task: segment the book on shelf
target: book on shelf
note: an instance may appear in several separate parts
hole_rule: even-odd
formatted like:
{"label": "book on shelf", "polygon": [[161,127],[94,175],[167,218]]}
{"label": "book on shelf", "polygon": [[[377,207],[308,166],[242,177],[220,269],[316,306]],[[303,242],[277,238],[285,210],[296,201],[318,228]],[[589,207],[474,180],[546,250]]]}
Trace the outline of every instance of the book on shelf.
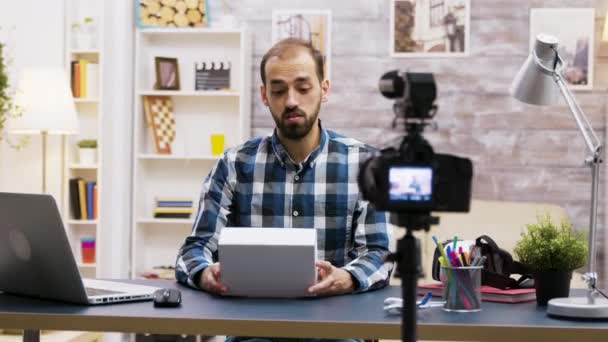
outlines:
{"label": "book on shelf", "polygon": [[[484,285],[480,286],[482,301],[508,303],[519,303],[532,301],[536,300],[535,288],[510,289],[504,290]],[[442,283],[432,283],[428,284],[418,284],[418,294],[422,295],[430,291],[434,297],[439,297],[443,296],[443,287]]]}
{"label": "book on shelf", "polygon": [[98,197],[97,183],[94,181],[86,181],[80,177],[69,179],[69,186],[70,206],[73,218],[79,220],[96,220],[98,216],[97,204],[98,206]]}
{"label": "book on shelf", "polygon": [[71,61],[70,65],[71,85],[74,98],[96,98],[99,94],[99,64],[83,59],[78,59],[80,60]]}

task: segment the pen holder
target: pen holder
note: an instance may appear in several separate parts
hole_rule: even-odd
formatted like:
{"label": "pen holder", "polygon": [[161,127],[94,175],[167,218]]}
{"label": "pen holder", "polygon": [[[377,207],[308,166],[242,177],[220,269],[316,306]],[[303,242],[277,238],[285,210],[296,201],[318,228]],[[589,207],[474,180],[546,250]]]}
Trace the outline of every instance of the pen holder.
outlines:
{"label": "pen holder", "polygon": [[481,311],[481,293],[480,289],[481,283],[481,275],[483,266],[449,267],[445,266],[441,266],[440,278],[443,284],[443,298],[445,302],[443,309],[446,311],[463,312],[474,312]]}

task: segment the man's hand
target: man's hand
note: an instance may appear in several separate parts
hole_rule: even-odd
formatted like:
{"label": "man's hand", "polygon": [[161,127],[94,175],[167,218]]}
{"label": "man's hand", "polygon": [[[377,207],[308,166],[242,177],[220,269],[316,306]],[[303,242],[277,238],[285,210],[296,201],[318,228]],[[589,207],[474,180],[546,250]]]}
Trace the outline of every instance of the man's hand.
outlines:
{"label": "man's hand", "polygon": [[318,275],[318,282],[307,290],[312,294],[321,295],[336,295],[354,292],[354,284],[349,272],[343,269],[334,267],[330,262],[317,260],[316,264]]}
{"label": "man's hand", "polygon": [[221,282],[220,265],[219,263],[215,263],[206,267],[203,272],[200,278],[200,282],[199,287],[206,291],[210,293],[218,294],[222,294],[227,291],[227,287]]}

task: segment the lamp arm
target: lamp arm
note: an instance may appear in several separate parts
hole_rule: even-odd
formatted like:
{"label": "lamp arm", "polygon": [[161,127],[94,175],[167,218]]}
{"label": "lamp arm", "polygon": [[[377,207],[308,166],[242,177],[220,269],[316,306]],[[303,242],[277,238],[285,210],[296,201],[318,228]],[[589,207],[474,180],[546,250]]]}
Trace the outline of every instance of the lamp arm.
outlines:
{"label": "lamp arm", "polygon": [[591,154],[585,161],[587,165],[591,167],[592,178],[591,197],[590,223],[588,241],[588,257],[587,272],[583,277],[588,286],[587,299],[587,304],[594,304],[597,296],[596,284],[597,280],[597,273],[595,272],[596,252],[595,243],[596,239],[599,189],[600,166],[602,162],[602,145],[583,111],[575,100],[573,95],[568,88],[562,76],[555,70],[553,76],[559,88],[567,103],[579,129]]}
{"label": "lamp arm", "polygon": [[601,143],[594,131],[584,112],[579,106],[570,90],[568,88],[563,78],[559,72],[555,71],[553,73],[554,79],[558,86],[566,102],[577,125],[583,136],[588,149],[594,158],[598,158],[602,147]]}

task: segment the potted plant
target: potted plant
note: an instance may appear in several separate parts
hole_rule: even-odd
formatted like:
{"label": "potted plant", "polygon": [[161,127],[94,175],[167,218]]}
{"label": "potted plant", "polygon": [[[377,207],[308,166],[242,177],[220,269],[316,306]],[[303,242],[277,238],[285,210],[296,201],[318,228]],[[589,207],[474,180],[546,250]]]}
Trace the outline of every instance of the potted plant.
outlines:
{"label": "potted plant", "polygon": [[8,78],[7,67],[4,57],[4,53],[5,45],[0,41],[0,144],[3,140],[12,148],[19,150],[24,147],[29,143],[29,136],[22,136],[17,143],[13,143],[6,135],[5,128],[8,120],[17,118],[22,115],[22,110],[14,104]]}
{"label": "potted plant", "polygon": [[522,264],[526,265],[532,273],[534,278],[538,305],[546,305],[551,298],[568,297],[570,289],[570,282],[573,270],[585,265],[587,258],[587,244],[583,233],[575,231],[567,219],[563,219],[560,225],[554,225],[548,213],[543,216],[539,216],[536,223],[527,224],[521,235],[521,240],[517,242],[513,251]]}
{"label": "potted plant", "polygon": [[97,160],[97,140],[93,139],[85,139],[78,141],[77,146],[78,144],[79,162],[84,165],[92,165],[96,164]]}

